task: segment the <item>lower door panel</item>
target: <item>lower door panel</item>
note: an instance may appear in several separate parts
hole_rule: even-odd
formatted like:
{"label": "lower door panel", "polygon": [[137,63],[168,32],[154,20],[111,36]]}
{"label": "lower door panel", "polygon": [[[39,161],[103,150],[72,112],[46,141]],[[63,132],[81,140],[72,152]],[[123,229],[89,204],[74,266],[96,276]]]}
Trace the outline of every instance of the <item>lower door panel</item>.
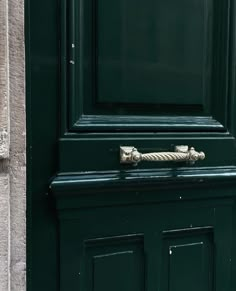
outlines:
{"label": "lower door panel", "polygon": [[72,209],[64,209],[59,211],[60,225],[60,291],[145,291],[168,291],[211,291],[216,290],[221,291],[230,290],[232,226],[232,213],[233,199],[218,200],[183,201],[179,201],[164,203],[149,203],[137,204],[109,206],[80,208],[79,204]]}

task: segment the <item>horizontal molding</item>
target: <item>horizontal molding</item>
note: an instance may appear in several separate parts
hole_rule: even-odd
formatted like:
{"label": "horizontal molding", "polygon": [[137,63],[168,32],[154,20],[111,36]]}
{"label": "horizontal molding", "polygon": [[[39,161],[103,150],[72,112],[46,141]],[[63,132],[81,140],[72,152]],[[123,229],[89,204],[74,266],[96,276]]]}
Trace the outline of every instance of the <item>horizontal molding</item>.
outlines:
{"label": "horizontal molding", "polygon": [[144,187],[144,188],[155,185],[161,185],[170,188],[175,187],[179,183],[184,186],[189,184],[197,186],[195,185],[205,184],[210,182],[219,183],[223,181],[233,182],[236,183],[236,166],[219,168],[198,168],[190,169],[186,168],[182,169],[142,170],[118,171],[76,173],[58,174],[52,181],[50,186],[54,193],[68,191],[76,191],[82,189],[101,191],[112,188],[116,191],[117,187],[122,188],[129,186],[135,189],[137,188]]}
{"label": "horizontal molding", "polygon": [[144,116],[136,116],[132,115],[128,116],[114,115],[81,115],[77,122],[73,125],[72,130],[85,131],[113,131],[118,129],[122,131],[127,131],[136,129],[140,131],[144,130],[165,131],[167,130],[180,131],[226,131],[223,125],[210,116]]}
{"label": "horizontal molding", "polygon": [[192,169],[186,168],[179,169],[145,170],[120,171],[102,172],[72,173],[62,173],[57,175],[51,182],[50,187],[52,194],[56,200],[58,209],[72,208],[91,207],[119,204],[133,204],[149,202],[178,201],[186,199],[201,199],[230,197],[231,198],[235,195],[236,173],[236,166],[221,168],[196,168]]}

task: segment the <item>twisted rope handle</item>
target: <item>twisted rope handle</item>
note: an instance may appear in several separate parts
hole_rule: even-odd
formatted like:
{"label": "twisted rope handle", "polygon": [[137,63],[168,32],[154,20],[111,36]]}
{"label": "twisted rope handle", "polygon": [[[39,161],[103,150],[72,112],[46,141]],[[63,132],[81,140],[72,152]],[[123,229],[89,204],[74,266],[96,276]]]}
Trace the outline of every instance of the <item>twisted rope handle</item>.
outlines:
{"label": "twisted rope handle", "polygon": [[179,162],[184,161],[188,162],[193,163],[198,160],[202,160],[205,159],[205,154],[202,152],[197,152],[192,146],[189,150],[189,146],[178,146],[175,148],[175,152],[162,152],[144,153],[140,153],[136,148],[132,147],[121,147],[120,150],[120,162],[123,163],[131,163],[136,164],[141,161],[161,161],[159,162],[170,161]]}
{"label": "twisted rope handle", "polygon": [[187,153],[183,153],[165,152],[157,152],[155,153],[149,153],[141,154],[141,160],[144,161],[184,161],[189,159],[189,154]]}

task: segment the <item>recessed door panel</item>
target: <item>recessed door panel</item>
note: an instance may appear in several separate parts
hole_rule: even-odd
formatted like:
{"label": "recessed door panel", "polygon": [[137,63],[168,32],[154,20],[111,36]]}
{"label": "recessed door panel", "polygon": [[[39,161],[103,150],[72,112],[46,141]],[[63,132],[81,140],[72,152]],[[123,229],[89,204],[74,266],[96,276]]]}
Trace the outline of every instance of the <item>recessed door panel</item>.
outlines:
{"label": "recessed door panel", "polygon": [[210,290],[209,286],[208,277],[209,269],[205,265],[205,260],[207,257],[204,258],[204,250],[203,241],[198,243],[189,244],[183,245],[176,245],[170,246],[169,255],[170,253],[169,262],[170,266],[169,281],[171,291],[178,290],[184,290],[187,288],[191,288],[192,291],[203,290]]}
{"label": "recessed door panel", "polygon": [[94,127],[100,131],[104,130],[104,124],[108,125],[110,130],[116,130],[119,124],[119,130],[124,130],[128,119],[132,128],[138,129],[136,117],[140,126],[146,129],[158,128],[162,122],[159,118],[165,116],[169,117],[170,124],[173,128],[178,122],[174,117],[188,116],[191,121],[191,128],[199,126],[197,117],[207,117],[206,123],[209,129],[216,121],[219,126],[214,130],[220,130],[220,125],[226,126],[227,116],[227,99],[232,97],[227,96],[228,85],[229,39],[230,27],[229,0],[224,2],[209,0],[182,0],[177,2],[173,0],[123,1],[93,0],[83,1],[72,0],[64,3],[61,8],[62,12],[62,68],[61,73],[62,79],[62,94],[66,107],[62,111],[66,120],[65,128],[71,131],[93,131]]}
{"label": "recessed door panel", "polygon": [[143,237],[132,235],[130,236],[116,237],[91,240],[85,243],[86,269],[86,290],[93,291],[100,291],[111,290],[118,291],[122,290],[127,291],[144,291],[144,278],[145,280],[144,264]]}
{"label": "recessed door panel", "polygon": [[97,5],[98,9],[97,16],[97,56],[98,70],[97,74],[98,102],[173,104],[188,104],[203,105],[209,93],[211,72],[212,46],[213,1],[198,0],[184,0],[178,1],[168,0],[128,1],[122,0],[118,1],[98,0]]}
{"label": "recessed door panel", "polygon": [[214,284],[214,274],[215,270],[214,261],[215,255],[213,233],[214,235],[214,229],[210,227],[206,228],[202,227],[198,229],[188,229],[171,231],[165,236],[163,246],[163,275],[162,279],[163,287],[167,285],[170,291],[178,291],[191,289],[193,291],[203,290],[204,291],[212,291]]}

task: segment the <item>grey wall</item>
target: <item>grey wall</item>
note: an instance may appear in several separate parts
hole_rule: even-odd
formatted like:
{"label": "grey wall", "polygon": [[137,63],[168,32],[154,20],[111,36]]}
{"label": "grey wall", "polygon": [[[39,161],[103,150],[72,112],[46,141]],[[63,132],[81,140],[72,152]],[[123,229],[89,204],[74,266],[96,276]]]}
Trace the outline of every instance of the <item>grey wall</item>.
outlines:
{"label": "grey wall", "polygon": [[0,291],[19,291],[26,290],[26,282],[25,278],[26,270],[26,164],[25,166],[26,153],[25,136],[26,138],[25,123],[25,73],[24,40],[24,2],[21,0],[0,0],[0,235]]}

